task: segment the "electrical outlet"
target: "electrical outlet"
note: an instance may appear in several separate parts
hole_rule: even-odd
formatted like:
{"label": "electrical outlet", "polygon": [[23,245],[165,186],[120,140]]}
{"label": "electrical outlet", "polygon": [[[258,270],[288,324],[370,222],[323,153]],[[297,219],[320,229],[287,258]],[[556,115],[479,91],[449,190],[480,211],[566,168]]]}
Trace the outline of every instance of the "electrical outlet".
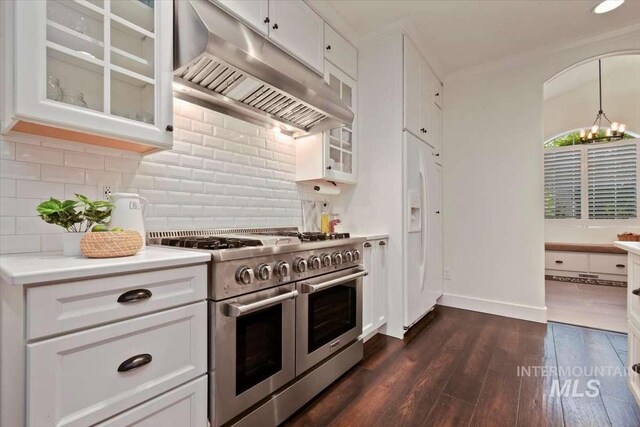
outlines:
{"label": "electrical outlet", "polygon": [[103,200],[108,200],[110,197],[112,193],[112,187],[109,185],[105,185],[103,186],[102,187],[102,192]]}
{"label": "electrical outlet", "polygon": [[446,280],[451,280],[452,278],[452,272],[450,268],[444,268],[443,273],[443,278]]}

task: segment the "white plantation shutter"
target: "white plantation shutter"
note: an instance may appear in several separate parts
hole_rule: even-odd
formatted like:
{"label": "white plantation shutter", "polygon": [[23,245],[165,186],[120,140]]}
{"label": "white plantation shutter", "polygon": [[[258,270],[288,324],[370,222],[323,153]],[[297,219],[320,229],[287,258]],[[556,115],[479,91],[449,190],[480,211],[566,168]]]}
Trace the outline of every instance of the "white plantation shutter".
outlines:
{"label": "white plantation shutter", "polygon": [[581,219],[581,150],[563,150],[561,151],[555,151],[545,152],[544,158],[545,200],[545,219]]}
{"label": "white plantation shutter", "polygon": [[637,144],[616,146],[612,144],[600,147],[588,148],[587,153],[588,179],[588,195],[589,219],[628,219],[637,217]]}

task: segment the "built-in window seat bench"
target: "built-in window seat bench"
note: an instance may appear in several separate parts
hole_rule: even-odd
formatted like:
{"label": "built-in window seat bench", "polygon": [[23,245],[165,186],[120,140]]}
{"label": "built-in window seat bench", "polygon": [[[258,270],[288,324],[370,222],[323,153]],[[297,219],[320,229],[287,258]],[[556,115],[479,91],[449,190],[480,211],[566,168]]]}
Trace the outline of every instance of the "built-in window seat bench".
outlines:
{"label": "built-in window seat bench", "polygon": [[627,276],[627,252],[610,244],[564,243],[548,242],[545,245],[545,275],[547,279],[602,285],[617,286],[626,286]]}

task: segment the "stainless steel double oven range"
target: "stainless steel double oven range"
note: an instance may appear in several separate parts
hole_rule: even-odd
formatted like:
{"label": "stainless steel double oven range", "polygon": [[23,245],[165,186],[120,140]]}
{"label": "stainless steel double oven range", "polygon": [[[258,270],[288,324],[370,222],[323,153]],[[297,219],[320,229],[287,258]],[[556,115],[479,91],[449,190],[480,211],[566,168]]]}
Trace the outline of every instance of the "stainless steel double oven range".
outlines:
{"label": "stainless steel double oven range", "polygon": [[149,232],[150,243],[181,247],[186,249],[211,251],[212,257],[209,279],[210,315],[209,410],[211,425],[278,425],[323,389],[362,359],[362,278],[367,274],[361,264],[364,239],[350,238],[348,234],[322,235],[318,233],[298,233],[296,228],[250,229]]}

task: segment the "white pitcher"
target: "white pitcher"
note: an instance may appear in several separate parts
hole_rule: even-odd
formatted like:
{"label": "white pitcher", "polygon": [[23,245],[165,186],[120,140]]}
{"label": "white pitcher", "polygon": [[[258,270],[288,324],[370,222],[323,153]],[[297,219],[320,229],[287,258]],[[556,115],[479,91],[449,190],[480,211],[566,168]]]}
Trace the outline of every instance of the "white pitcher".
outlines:
{"label": "white pitcher", "polygon": [[139,232],[143,240],[142,250],[144,250],[146,245],[146,236],[143,215],[146,207],[149,203],[147,199],[135,193],[115,193],[110,196],[110,200],[114,205],[108,225],[110,228],[115,227],[120,227],[126,230],[134,230]]}

